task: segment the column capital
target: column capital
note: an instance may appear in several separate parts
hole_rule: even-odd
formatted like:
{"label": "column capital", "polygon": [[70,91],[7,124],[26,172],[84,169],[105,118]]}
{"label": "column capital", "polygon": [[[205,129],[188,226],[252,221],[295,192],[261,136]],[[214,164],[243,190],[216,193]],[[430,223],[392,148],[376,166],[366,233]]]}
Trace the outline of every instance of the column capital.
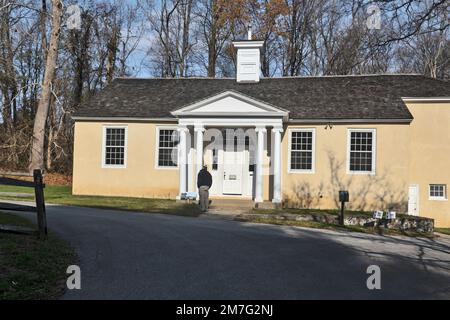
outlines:
{"label": "column capital", "polygon": [[178,132],[188,132],[188,128],[185,126],[178,126],[177,129]]}
{"label": "column capital", "polygon": [[194,131],[199,132],[199,131],[204,132],[205,130],[204,126],[202,125],[204,124],[195,124],[194,127]]}
{"label": "column capital", "polygon": [[284,131],[282,126],[274,126],[272,129],[273,132],[280,132],[280,133]]}
{"label": "column capital", "polygon": [[266,126],[262,125],[258,125],[255,127],[255,131],[257,132],[261,132],[265,133],[267,130],[266,131]]}

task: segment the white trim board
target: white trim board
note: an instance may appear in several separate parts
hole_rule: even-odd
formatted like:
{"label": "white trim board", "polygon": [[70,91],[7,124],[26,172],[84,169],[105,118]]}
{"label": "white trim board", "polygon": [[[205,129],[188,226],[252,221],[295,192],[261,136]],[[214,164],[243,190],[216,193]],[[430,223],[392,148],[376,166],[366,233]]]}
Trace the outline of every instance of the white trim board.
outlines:
{"label": "white trim board", "polygon": [[392,124],[407,124],[411,123],[414,119],[289,119],[288,124],[385,124],[383,123]]}
{"label": "white trim board", "polygon": [[401,99],[405,102],[450,102],[450,97],[402,97]]}
{"label": "white trim board", "polygon": [[[400,124],[407,124],[411,123],[414,119],[290,119],[285,123],[290,124],[362,124],[366,123],[371,124],[381,124],[385,123]],[[129,117],[82,117],[74,116],[71,118],[75,121],[96,122],[102,122],[106,121],[111,122],[165,122],[172,123],[175,125],[177,124],[179,119],[174,117],[166,118],[151,118]],[[215,116],[225,116],[230,114],[217,114],[216,112]],[[266,112],[264,115],[268,115]],[[234,118],[231,115],[230,118]]]}
{"label": "white trim board", "polygon": [[190,126],[194,125],[201,126],[229,127],[249,127],[253,128],[256,126],[282,127],[283,123],[282,119],[278,118],[247,118],[238,117],[234,118],[179,118],[179,126]]}
{"label": "white trim board", "polygon": [[178,123],[176,118],[161,118],[129,117],[94,117],[96,116],[90,117],[86,117],[72,116],[72,119],[75,121],[97,122],[106,122],[104,121],[113,122],[167,122],[173,122],[174,124]]}

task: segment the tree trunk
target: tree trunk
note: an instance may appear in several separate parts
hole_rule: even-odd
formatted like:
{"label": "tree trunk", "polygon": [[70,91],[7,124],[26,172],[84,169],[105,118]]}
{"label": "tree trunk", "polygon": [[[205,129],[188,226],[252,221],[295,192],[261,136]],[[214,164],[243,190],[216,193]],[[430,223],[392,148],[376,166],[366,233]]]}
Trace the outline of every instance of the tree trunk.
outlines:
{"label": "tree trunk", "polygon": [[106,67],[106,79],[108,84],[111,83],[114,78],[116,62],[116,59],[118,47],[118,43],[120,35],[120,31],[119,27],[114,24],[111,28],[111,37],[108,43],[107,47],[108,51],[108,55]]}
{"label": "tree trunk", "polygon": [[48,131],[47,148],[46,167],[47,171],[51,171],[53,167],[53,153],[54,155],[53,148],[54,142],[56,137],[55,133],[56,129],[56,107],[55,102],[56,104],[56,99],[53,93],[50,97],[49,108],[49,113],[47,122],[48,126]]}
{"label": "tree trunk", "polygon": [[214,20],[212,23],[211,29],[211,33],[208,45],[208,66],[207,73],[208,77],[215,78],[216,72],[216,64],[217,50],[216,39],[217,41],[216,35],[217,31],[216,27],[216,23]]}
{"label": "tree trunk", "polygon": [[58,44],[59,40],[62,11],[63,7],[62,6],[61,0],[52,0],[52,31],[47,55],[46,64],[41,94],[35,119],[33,132],[31,156],[30,164],[29,168],[31,172],[35,169],[44,169],[44,152],[45,130],[51,94],[51,86],[54,79],[58,52]]}
{"label": "tree trunk", "polygon": [[0,13],[1,22],[0,29],[0,68],[3,68],[0,72],[1,88],[4,97],[3,100],[3,105],[2,116],[4,127],[11,131],[12,122],[13,118],[15,121],[17,107],[16,98],[18,92],[17,89],[17,85],[16,72],[14,66],[14,52],[12,42],[12,38],[10,33],[11,29],[10,20],[11,22],[11,11],[9,7],[6,7],[6,1],[0,2],[0,7],[5,8]]}
{"label": "tree trunk", "polygon": [[179,71],[181,77],[187,77],[187,57],[190,50],[189,36],[190,32],[191,15],[192,5],[192,0],[188,0],[185,5],[183,9],[183,26],[182,47],[181,54]]}
{"label": "tree trunk", "polygon": [[42,0],[42,5],[40,15],[40,24],[41,40],[41,44],[43,56],[43,61],[47,60],[46,59],[47,53],[47,39],[46,30],[47,8],[46,0]]}

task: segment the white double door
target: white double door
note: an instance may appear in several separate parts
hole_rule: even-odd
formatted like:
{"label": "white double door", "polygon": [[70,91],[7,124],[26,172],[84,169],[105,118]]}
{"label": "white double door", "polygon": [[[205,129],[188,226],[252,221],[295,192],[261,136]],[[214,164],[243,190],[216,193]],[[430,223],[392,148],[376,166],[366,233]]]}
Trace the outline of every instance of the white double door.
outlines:
{"label": "white double door", "polygon": [[210,166],[213,179],[213,185],[211,189],[211,195],[239,195],[247,197],[252,197],[253,193],[253,172],[252,170],[254,166],[250,166],[249,159],[250,161],[249,152],[248,150],[229,151],[221,149],[217,151],[218,153],[215,159],[213,157],[209,158],[217,163],[213,166],[212,162]]}

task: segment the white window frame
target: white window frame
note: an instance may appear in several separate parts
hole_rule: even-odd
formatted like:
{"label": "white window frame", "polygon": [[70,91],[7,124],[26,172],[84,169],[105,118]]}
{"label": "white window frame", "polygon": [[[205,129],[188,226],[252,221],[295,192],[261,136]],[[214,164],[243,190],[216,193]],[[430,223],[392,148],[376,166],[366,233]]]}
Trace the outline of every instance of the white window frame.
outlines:
{"label": "white window frame", "polygon": [[[347,153],[346,168],[347,174],[352,175],[376,175],[376,160],[377,130],[374,128],[348,128],[347,131]],[[372,132],[372,171],[354,171],[350,170],[351,138],[351,132]]]}
{"label": "white window frame", "polygon": [[[159,163],[159,148],[160,130],[173,130],[177,131],[179,127],[173,126],[157,126],[156,128],[155,155],[155,160],[154,158],[155,164],[155,169],[168,170],[174,170],[179,168],[179,162],[177,158],[177,165],[175,166],[160,166]],[[177,156],[178,158],[178,154],[177,152]]]}
{"label": "white window frame", "polygon": [[[434,201],[446,201],[448,200],[447,195],[447,186],[446,184],[438,183],[433,183],[428,185],[428,199]],[[443,192],[444,194],[442,197],[438,196],[431,196],[431,187],[432,185],[436,185],[443,186],[444,188]]]}
{"label": "white window frame", "polygon": [[[122,169],[127,167],[127,163],[128,135],[128,126],[126,125],[112,125],[107,124],[109,125],[103,125],[102,151],[102,158],[101,160],[102,168],[113,168]],[[106,164],[106,135],[107,129],[124,129],[125,133],[124,150],[124,163],[123,165],[113,164]]]}
{"label": "white window frame", "polygon": [[[314,128],[293,128],[288,130],[289,134],[288,145],[288,173],[294,173],[313,174],[315,173],[316,151],[316,129]],[[312,132],[312,158],[311,169],[306,170],[304,169],[291,169],[291,158],[292,152],[291,154],[292,142],[292,133],[294,132]]]}

